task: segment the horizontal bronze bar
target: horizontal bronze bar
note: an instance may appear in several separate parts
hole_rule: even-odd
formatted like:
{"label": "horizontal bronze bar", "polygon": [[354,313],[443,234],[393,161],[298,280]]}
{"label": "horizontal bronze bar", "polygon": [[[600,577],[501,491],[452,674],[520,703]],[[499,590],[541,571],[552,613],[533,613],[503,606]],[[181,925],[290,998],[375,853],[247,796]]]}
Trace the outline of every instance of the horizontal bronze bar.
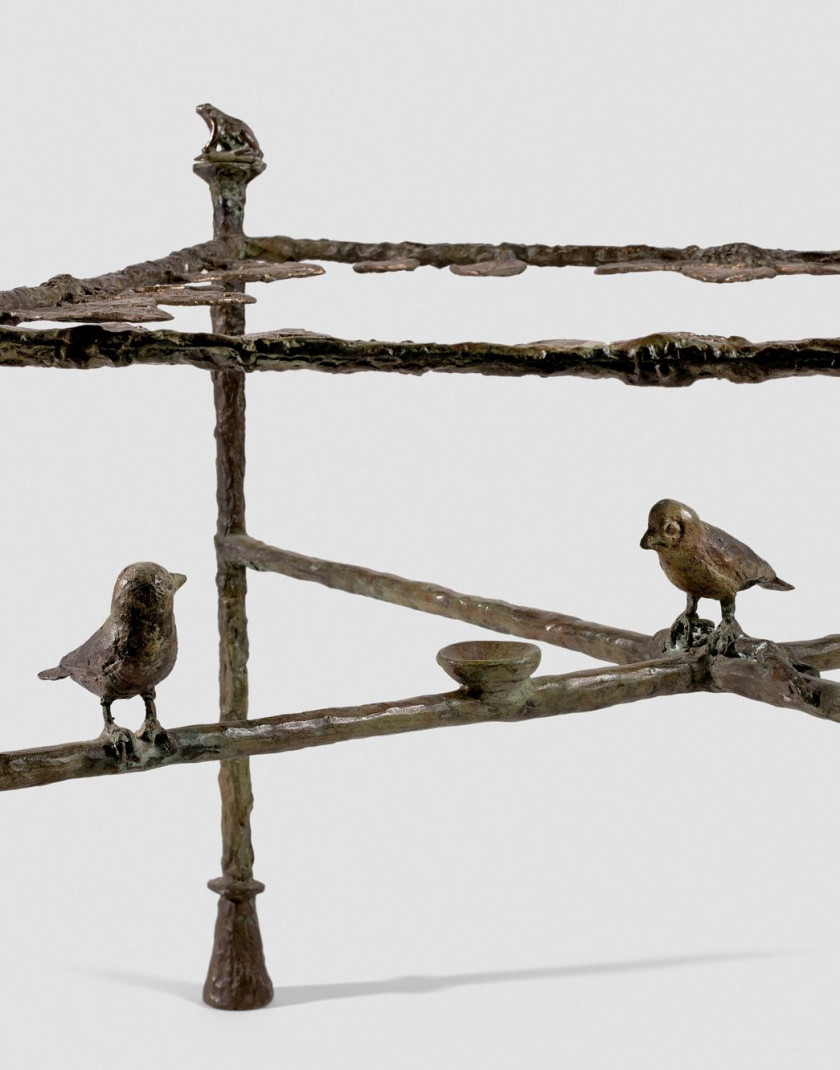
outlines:
{"label": "horizontal bronze bar", "polygon": [[172,252],[165,257],[128,266],[118,271],[91,278],[79,279],[67,274],[58,275],[36,287],[19,287],[9,291],[0,292],[0,313],[54,306],[160,284],[181,282],[194,272],[207,268],[215,268],[231,261],[231,248],[226,242],[213,240]]}
{"label": "horizontal bronze bar", "polygon": [[690,278],[715,283],[746,281],[783,274],[840,274],[840,251],[799,251],[761,248],[747,243],[733,243],[704,248],[693,246],[680,248],[643,245],[612,246],[503,243],[499,244],[390,242],[370,243],[324,239],[297,239],[286,236],[247,237],[245,256],[268,260],[311,260],[384,265],[390,261],[407,263],[410,271],[418,266],[447,267],[467,267],[505,260],[538,267],[590,267],[601,275],[637,271],[677,271]]}
{"label": "horizontal bronze bar", "polygon": [[171,751],[137,740],[134,760],[121,763],[101,740],[70,743],[43,749],[25,750],[0,754],[0,791],[38,786],[71,779],[136,772],[178,764],[220,760],[287,751],[349,740],[434,728],[497,721],[516,721],[605,708],[617,704],[702,689],[705,679],[696,659],[670,657],[651,662],[533,679],[506,691],[497,691],[480,698],[469,697],[462,691],[403,700],[244,721],[206,724],[169,729]]}
{"label": "horizontal bronze bar", "polygon": [[[717,657],[709,659],[708,676],[709,691],[728,692],[783,708],[796,709],[822,719],[840,722],[840,684],[811,675],[804,666],[796,663],[795,653],[807,647],[814,651],[818,644],[794,643],[782,645],[744,637],[736,642],[736,649],[746,656],[732,657]],[[837,636],[832,636],[822,641],[828,654],[835,653]]]}
{"label": "horizontal bronze bar", "polygon": [[[468,268],[500,260],[540,267],[586,266],[601,274],[647,271],[677,271],[690,278],[711,282],[738,282],[784,274],[840,274],[840,251],[799,251],[761,248],[747,243],[733,243],[710,247],[659,247],[640,244],[623,246],[460,243],[367,243],[321,239],[297,239],[286,236],[248,237],[240,258],[280,263],[309,260],[377,265],[381,273],[391,262],[408,271],[420,266]],[[39,308],[161,283],[178,283],[194,280],[198,272],[234,266],[238,252],[222,241],[212,241],[178,250],[158,259],[142,262],[96,277],[79,279],[67,274],[57,275],[40,285],[0,292],[0,312]]]}
{"label": "horizontal bronze bar", "polygon": [[304,332],[276,332],[239,337],[206,333],[125,329],[89,324],[46,331],[0,326],[0,366],[28,366],[77,369],[124,367],[132,364],[191,365],[205,370],[284,371],[302,369],[338,373],[374,371],[420,374],[431,371],[509,376],[580,376],[590,378],[615,378],[629,385],[678,387],[711,377],[745,384],[798,375],[840,375],[840,338],[750,343],[746,339],[684,334],[658,334],[638,339],[609,343],[554,340],[518,345],[483,343],[437,343],[350,341]]}
{"label": "horizontal bronze bar", "polygon": [[[840,274],[840,251],[804,251],[765,249],[744,242],[708,247],[659,247],[640,244],[622,246],[460,243],[367,243],[321,239],[297,239],[286,236],[248,237],[240,258],[280,263],[310,260],[359,264],[377,263],[383,272],[389,262],[402,263],[410,270],[419,266],[446,267],[469,267],[503,259],[539,267],[588,266],[600,274],[663,270],[678,271],[691,278],[712,282],[731,282],[770,277],[780,274]],[[49,306],[159,283],[191,281],[200,272],[234,265],[237,253],[224,242],[212,241],[181,249],[156,260],[146,261],[92,278],[78,279],[68,274],[57,275],[40,285],[0,292],[0,312]]]}

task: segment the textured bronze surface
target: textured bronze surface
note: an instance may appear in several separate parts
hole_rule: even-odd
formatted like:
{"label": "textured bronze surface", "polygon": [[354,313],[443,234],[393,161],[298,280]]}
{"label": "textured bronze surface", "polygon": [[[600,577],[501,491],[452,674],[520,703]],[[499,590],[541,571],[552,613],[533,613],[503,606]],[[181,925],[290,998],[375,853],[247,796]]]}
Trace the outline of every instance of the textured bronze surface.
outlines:
{"label": "textured bronze surface", "polygon": [[459,593],[432,583],[420,582],[358,566],[319,559],[275,547],[243,534],[228,537],[223,544],[229,559],[256,570],[274,572],[297,579],[312,581],[331,588],[462,621],[495,631],[544,642],[574,650],[605,661],[627,663],[645,661],[660,649],[650,636],[581,620],[573,616],[513,605],[503,601]]}
{"label": "textured bronze surface", "polygon": [[[732,282],[794,274],[833,275],[840,273],[840,251],[799,251],[764,249],[742,243],[708,247],[662,248],[643,245],[619,246],[544,245],[538,244],[366,243],[325,239],[297,239],[285,236],[247,237],[231,245],[222,219],[217,230],[221,239],[188,247],[157,260],[146,261],[97,277],[79,280],[68,274],[58,275],[37,287],[21,287],[0,293],[0,314],[51,307],[128,291],[150,284],[194,282],[198,272],[235,271],[237,262],[260,264],[265,275],[271,263],[279,265],[311,260],[354,264],[360,273],[380,273],[395,270],[413,270],[421,266],[466,268],[466,274],[478,274],[478,265],[504,261],[539,267],[593,267],[598,275],[644,271],[677,271],[690,278],[708,282]],[[197,173],[226,161],[234,174],[258,173],[265,168],[261,157],[251,154],[215,152],[198,157]],[[308,272],[280,273],[274,278],[299,277],[324,271],[316,264],[307,264]]]}
{"label": "textured bronze surface", "polygon": [[513,257],[502,257],[497,259],[480,261],[476,263],[466,264],[451,264],[449,269],[454,275],[479,277],[508,277],[521,274],[526,270],[528,265],[524,262]]}
{"label": "textured bronze surface", "polygon": [[438,652],[437,659],[438,663],[450,677],[456,681],[465,693],[477,697],[486,697],[487,693],[510,689],[523,682],[533,675],[541,660],[541,650],[532,644],[507,641],[467,641],[449,645]]}
{"label": "textured bronze surface", "polygon": [[33,309],[50,307],[114,295],[157,283],[182,282],[188,276],[206,266],[215,268],[230,260],[230,251],[226,242],[214,240],[175,251],[160,259],[131,265],[119,271],[91,278],[78,279],[68,274],[57,275],[36,287],[20,287],[0,293],[0,313],[12,313],[22,309]]}
{"label": "textured bronze surface", "polygon": [[[212,952],[202,996],[207,1003],[220,1009],[247,1010],[265,1006],[273,999],[273,987],[266,967],[255,899],[264,886],[254,879],[250,816],[253,800],[248,757],[235,757],[221,761],[219,776],[222,810],[222,876],[209,884],[220,895]],[[211,128],[211,137],[193,169],[209,184],[213,206],[214,238],[225,240],[236,257],[241,256],[247,183],[263,171],[262,154],[250,128],[207,104],[197,109]],[[219,370],[212,373],[216,415],[217,539],[245,531],[245,376],[241,370]],[[217,553],[218,622],[220,637],[220,722],[242,722],[248,717],[246,570]],[[245,328],[245,311],[241,305],[215,306],[211,312],[213,331],[230,336],[242,335]],[[242,277],[222,281],[228,293],[244,293],[245,281]],[[231,162],[230,154],[242,157]]]}
{"label": "textured bronze surface", "polygon": [[[815,669],[795,664],[791,647],[743,637],[736,642],[737,657],[713,654],[705,647],[635,663],[531,679],[520,670],[499,681],[499,641],[488,642],[486,654],[480,655],[481,642],[470,642],[471,651],[460,663],[467,663],[467,678],[458,691],[343,708],[332,708],[247,720],[193,725],[169,729],[170,747],[162,748],[153,742],[137,741],[134,762],[121,761],[100,739],[39,749],[0,753],[0,791],[39,786],[71,779],[145,771],[171,765],[219,760],[226,766],[247,760],[245,756],[269,754],[383,735],[496,721],[513,723],[543,717],[598,710],[619,704],[698,691],[727,692],[840,723],[840,683],[821,679]],[[210,883],[225,899],[229,890],[235,902],[248,903],[241,920],[229,906],[220,904],[221,938],[231,951],[217,961],[213,979],[223,992],[242,961],[248,962],[247,976],[253,977],[254,925],[252,896],[263,889],[259,882],[230,873]],[[507,663],[529,671],[536,660],[530,647],[519,656],[509,652],[516,644],[508,643]],[[833,645],[831,667],[837,667],[837,635],[823,642]],[[452,646],[440,654],[451,666],[455,659]],[[488,675],[482,683],[480,661],[488,665]]]}
{"label": "textured bronze surface", "polygon": [[[461,621],[491,630],[574,650],[597,659],[620,664],[631,664],[657,657],[670,648],[670,629],[664,629],[651,636],[606,625],[589,622],[570,615],[516,605],[496,599],[459,593],[432,583],[415,581],[362,567],[315,558],[274,547],[243,534],[229,537],[222,543],[229,558],[258,571],[270,571],[297,579],[315,582],[330,588]],[[840,669],[840,635],[832,635],[813,640],[786,641],[777,645],[791,662],[804,663],[816,670]],[[754,642],[744,639],[745,651],[753,650]]]}
{"label": "textured bronze surface", "polygon": [[211,269],[190,275],[188,281],[193,283],[204,282],[257,282],[266,283],[285,280],[320,276],[324,274],[324,268],[317,264],[292,262],[274,263],[255,260],[240,260],[225,268]]}
{"label": "textured bronze surface", "polygon": [[[371,243],[325,239],[297,239],[285,236],[249,237],[228,230],[223,214],[213,222],[219,238],[94,278],[77,279],[67,274],[57,275],[41,285],[0,292],[0,322],[17,322],[22,310],[39,310],[127,293],[149,285],[201,281],[203,269],[220,281],[232,272],[245,277],[250,272],[262,273],[248,281],[268,281],[323,273],[320,265],[299,263],[308,260],[351,263],[359,273],[380,273],[398,270],[413,271],[419,266],[450,267],[459,275],[517,275],[528,266],[547,267],[579,266],[593,268],[597,274],[661,271],[677,271],[687,277],[707,282],[733,282],[795,274],[833,275],[840,273],[840,251],[799,251],[764,249],[741,242],[711,247],[594,246],[568,245],[383,242]],[[265,169],[263,159],[242,141],[236,151],[206,151],[197,158],[196,173],[217,185],[221,196],[229,186],[235,206],[237,188]],[[219,213],[222,200],[217,196],[214,211]],[[280,270],[271,275],[272,264]]]}
{"label": "textured bronze surface", "polygon": [[704,248],[693,246],[681,248],[640,245],[612,246],[503,243],[499,244],[387,242],[371,243],[325,239],[299,239],[280,235],[246,238],[246,255],[265,259],[333,261],[349,263],[413,260],[417,266],[474,268],[483,263],[514,260],[527,266],[546,267],[593,267],[598,275],[640,271],[677,271],[690,278],[706,282],[733,282],[793,274],[835,274],[840,272],[840,251],[798,251],[760,248],[746,243],[732,243]]}
{"label": "textured bronze surface", "polygon": [[167,331],[116,331],[93,325],[35,331],[24,328],[0,327],[0,365],[72,368],[121,367],[133,364],[188,364],[205,370],[288,371],[301,369],[338,373],[373,371],[412,374],[431,372],[474,373],[503,376],[575,376],[618,379],[628,385],[682,387],[710,378],[740,383],[755,383],[792,376],[840,374],[840,338],[752,343],[744,339],[684,334],[662,334],[613,343],[549,340],[514,346],[475,342],[457,344],[342,340],[313,332],[278,331],[244,336]]}
{"label": "textured bronze surface", "polygon": [[359,261],[353,264],[353,270],[360,274],[378,274],[401,271],[413,271],[420,266],[420,261],[410,258],[396,258],[389,260],[367,260]]}
{"label": "textured bronze surface", "polygon": [[115,724],[111,711],[113,701],[141,695],[145,705],[146,717],[138,738],[165,748],[168,744],[166,734],[158,721],[155,706],[155,688],[173,670],[177,655],[177,636],[173,605],[175,592],[187,581],[184,575],[170,572],[153,562],[139,562],[123,568],[114,585],[110,612],[104,623],[84,644],[63,656],[57,666],[37,674],[44,680],[71,679],[100,698],[105,725],[101,738],[106,748],[112,750],[122,762],[134,759],[134,735]]}
{"label": "textured bronze surface", "polygon": [[[734,616],[736,594],[755,585],[771,590],[790,591],[793,586],[779,578],[771,566],[746,545],[724,531],[702,521],[693,509],[673,499],[663,499],[653,506],[649,515],[648,528],[641,540],[641,548],[656,550],[662,568],[672,583],[687,594],[686,609],[671,626],[671,643],[678,648],[689,648],[699,640],[707,642],[716,653],[728,653],[744,633]],[[709,622],[699,620],[697,612],[698,602],[701,598],[715,599],[721,603],[722,621],[713,631]]]}
{"label": "textured bronze surface", "polygon": [[202,151],[202,155],[199,159],[210,156],[220,160],[228,153],[236,156],[249,155],[262,159],[263,154],[255,135],[249,126],[243,121],[230,116],[211,104],[207,103],[196,106],[196,111],[206,122],[210,131],[210,136]]}
{"label": "textured bronze surface", "polygon": [[[839,274],[840,253],[767,250],[739,242],[705,249],[575,245],[371,243],[244,236],[243,219],[247,184],[265,168],[258,140],[249,126],[209,104],[198,106],[211,134],[193,169],[209,185],[213,206],[214,240],[87,280],[59,274],[42,285],[0,293],[0,365],[87,369],[145,364],[186,364],[211,372],[216,413],[218,526],[216,539],[220,648],[220,720],[163,731],[156,719],[153,688],[171,669],[177,647],[170,598],[181,577],[167,573],[174,589],[164,598],[147,598],[138,609],[132,579],[127,603],[116,596],[107,622],[90,640],[42,675],[49,680],[69,676],[101,697],[106,727],[99,739],[0,754],[0,791],[78,778],[138,772],[183,763],[219,761],[222,804],[222,875],[209,883],[219,897],[214,945],[203,998],[213,1006],[237,1010],[263,1006],[272,999],[254,900],[264,887],[253,875],[250,756],[402,732],[493,721],[511,723],[695,691],[728,692],[840,723],[840,684],[820,679],[819,671],[840,667],[840,635],[777,644],[742,635],[734,618],[734,595],[751,585],[788,589],[768,564],[739,542],[673,501],[661,502],[643,542],[658,550],[669,578],[688,594],[687,613],[651,637],[561,614],[463,594],[430,584],[282,550],[249,537],[245,523],[245,372],[264,370],[377,371],[418,374],[429,371],[614,378],[631,385],[684,386],[708,377],[750,384],[785,376],[840,373],[840,338],[750,343],[747,339],[669,333],[610,343],[553,339],[516,346],[477,342],[455,344],[342,340],[314,332],[282,330],[245,336],[246,284],[323,275],[322,261],[350,263],[359,274],[449,267],[457,276],[504,277],[535,267],[584,266],[603,274],[666,270],[704,282],[727,283],[791,274]],[[460,689],[411,699],[248,719],[246,570],[269,571],[574,650],[614,664],[594,670],[533,678],[541,654],[533,644],[498,640],[457,643],[441,650],[437,658]],[[159,304],[210,304],[213,332],[183,333],[119,325],[169,319]],[[110,702],[143,694],[148,718],[137,735],[112,724]],[[695,613],[698,597],[720,598],[725,620],[715,634]],[[31,319],[79,322],[82,326],[36,331],[20,325]]]}
{"label": "textured bronze surface", "polygon": [[106,298],[81,300],[71,303],[24,309],[0,314],[0,320],[7,325],[33,321],[44,321],[94,323],[140,323],[172,320],[172,316],[163,310],[159,305],[188,305],[251,304],[256,299],[243,293],[229,293],[219,288],[172,283],[144,286]]}
{"label": "textured bronze surface", "polygon": [[62,304],[18,310],[12,313],[0,313],[0,323],[11,324],[40,321],[96,323],[128,323],[165,322],[173,319],[172,315],[159,308],[152,295],[144,295],[132,291],[105,299],[88,299],[68,304]]}
{"label": "textured bronze surface", "polygon": [[[709,683],[706,662],[697,655],[685,653],[629,666],[609,667],[529,680],[526,673],[502,687],[495,680],[484,690],[476,677],[457,691],[344,708],[332,708],[238,722],[215,723],[169,729],[173,746],[167,752],[151,744],[139,743],[137,762],[120,764],[99,740],[68,744],[43,750],[21,751],[0,754],[0,791],[42,785],[70,779],[149,770],[169,765],[218,760],[225,762],[247,760],[242,756],[274,753],[376,736],[492,721],[510,722],[601,709],[615,704],[706,689]],[[225,877],[210,883],[215,891],[225,887],[225,881],[247,882],[248,878]],[[494,641],[485,644],[494,651],[500,644]],[[840,718],[840,684],[836,710]]]}
{"label": "textured bronze surface", "polygon": [[220,288],[201,285],[171,284],[164,284],[150,287],[148,293],[158,305],[208,306],[254,304],[256,299],[244,293],[230,292]]}

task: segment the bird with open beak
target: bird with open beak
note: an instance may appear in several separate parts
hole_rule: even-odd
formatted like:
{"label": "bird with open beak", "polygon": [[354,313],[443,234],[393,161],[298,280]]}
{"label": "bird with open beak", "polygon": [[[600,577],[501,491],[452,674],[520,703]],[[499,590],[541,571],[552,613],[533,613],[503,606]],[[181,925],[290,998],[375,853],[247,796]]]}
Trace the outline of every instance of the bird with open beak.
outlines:
{"label": "bird with open beak", "polygon": [[785,591],[793,589],[792,585],[778,578],[773,568],[746,545],[720,529],[702,521],[694,510],[679,501],[664,499],[655,504],[649,514],[648,528],[641,540],[641,548],[656,550],[662,568],[671,582],[687,595],[686,609],[672,625],[670,636],[673,646],[684,649],[692,646],[698,623],[697,605],[701,597],[721,602],[722,621],[707,639],[710,651],[717,654],[731,653],[735,640],[744,634],[734,615],[736,594],[755,585],[771,590]]}
{"label": "bird with open beak", "polygon": [[173,608],[174,593],[187,581],[184,575],[170,572],[154,562],[138,562],[125,567],[118,576],[113,591],[110,614],[102,626],[82,645],[64,656],[56,667],[38,673],[40,679],[55,680],[69,677],[100,698],[105,725],[101,738],[124,761],[134,752],[134,740],[131,733],[115,724],[111,712],[111,705],[115,700],[141,696],[145,705],[145,720],[137,738],[162,747],[169,747],[167,734],[158,721],[155,706],[155,688],[173,669],[177,655],[177,636]]}

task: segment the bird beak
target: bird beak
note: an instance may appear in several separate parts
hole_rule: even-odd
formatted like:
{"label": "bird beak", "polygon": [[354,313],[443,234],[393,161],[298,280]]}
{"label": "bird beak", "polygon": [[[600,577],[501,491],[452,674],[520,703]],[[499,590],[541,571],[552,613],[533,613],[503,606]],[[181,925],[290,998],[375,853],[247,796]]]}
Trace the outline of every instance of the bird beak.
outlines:
{"label": "bird beak", "polygon": [[645,533],[640,542],[641,549],[655,549],[657,542],[655,538],[655,533],[649,528]]}
{"label": "bird beak", "polygon": [[183,586],[187,579],[187,577],[183,574],[175,573],[171,573],[172,578],[174,583],[174,587],[175,591],[179,590]]}

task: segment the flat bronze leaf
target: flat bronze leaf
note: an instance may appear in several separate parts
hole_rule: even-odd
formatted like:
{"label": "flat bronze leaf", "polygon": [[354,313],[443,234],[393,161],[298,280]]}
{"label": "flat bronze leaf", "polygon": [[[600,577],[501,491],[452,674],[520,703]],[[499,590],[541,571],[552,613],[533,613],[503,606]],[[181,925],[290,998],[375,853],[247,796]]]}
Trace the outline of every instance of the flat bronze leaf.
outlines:
{"label": "flat bronze leaf", "polygon": [[329,340],[334,338],[334,336],[322,333],[299,328],[281,328],[271,331],[242,335],[246,339],[264,340],[291,338],[312,339],[325,339]]}
{"label": "flat bronze leaf", "polygon": [[[742,263],[718,263],[688,260],[649,260],[607,263],[597,266],[593,272],[597,275],[605,275],[660,271],[668,271],[677,272],[688,278],[709,283],[727,283],[775,277],[781,267],[776,265],[750,265]],[[800,266],[797,271],[803,270]]]}
{"label": "flat bronze leaf", "polygon": [[43,321],[110,324],[117,323],[161,322],[174,319],[171,315],[156,306],[153,302],[127,298],[108,301],[86,301],[73,304],[62,304],[50,307],[15,310],[10,316],[19,322],[34,321]]}
{"label": "flat bronze leaf", "polygon": [[577,339],[543,339],[527,343],[517,344],[522,348],[542,348],[555,351],[576,350],[589,348],[596,349],[603,343],[597,341]]}
{"label": "flat bronze leaf", "polygon": [[777,272],[774,266],[751,266],[743,264],[717,264],[684,262],[679,268],[680,274],[698,281],[714,283],[727,283],[772,278],[776,276]]}
{"label": "flat bronze leaf", "polygon": [[242,305],[255,303],[256,299],[252,296],[234,291],[226,291],[209,287],[199,287],[184,285],[160,285],[152,288],[149,293],[157,305],[188,306]]}
{"label": "flat bronze leaf", "polygon": [[353,266],[354,271],[361,274],[368,273],[384,273],[402,271],[413,271],[420,266],[420,261],[413,258],[396,258],[389,260],[365,260],[357,262]]}
{"label": "flat bronze leaf", "polygon": [[789,262],[781,262],[774,265],[778,274],[800,274],[823,275],[833,275],[840,274],[840,264],[802,261],[793,261]]}
{"label": "flat bronze leaf", "polygon": [[325,269],[317,264],[298,261],[286,261],[278,263],[256,260],[242,260],[228,267],[187,275],[186,282],[261,282],[266,283],[294,278],[304,278],[317,276],[325,274]]}
{"label": "flat bronze leaf", "polygon": [[483,261],[472,264],[450,264],[450,270],[453,274],[461,276],[490,277],[505,277],[519,275],[527,269],[527,263],[513,258],[501,258],[496,260]]}
{"label": "flat bronze leaf", "polygon": [[659,260],[654,261],[634,261],[607,263],[597,266],[594,270],[595,275],[608,275],[624,273],[649,272],[668,270],[680,270],[683,262],[681,261],[670,263]]}

